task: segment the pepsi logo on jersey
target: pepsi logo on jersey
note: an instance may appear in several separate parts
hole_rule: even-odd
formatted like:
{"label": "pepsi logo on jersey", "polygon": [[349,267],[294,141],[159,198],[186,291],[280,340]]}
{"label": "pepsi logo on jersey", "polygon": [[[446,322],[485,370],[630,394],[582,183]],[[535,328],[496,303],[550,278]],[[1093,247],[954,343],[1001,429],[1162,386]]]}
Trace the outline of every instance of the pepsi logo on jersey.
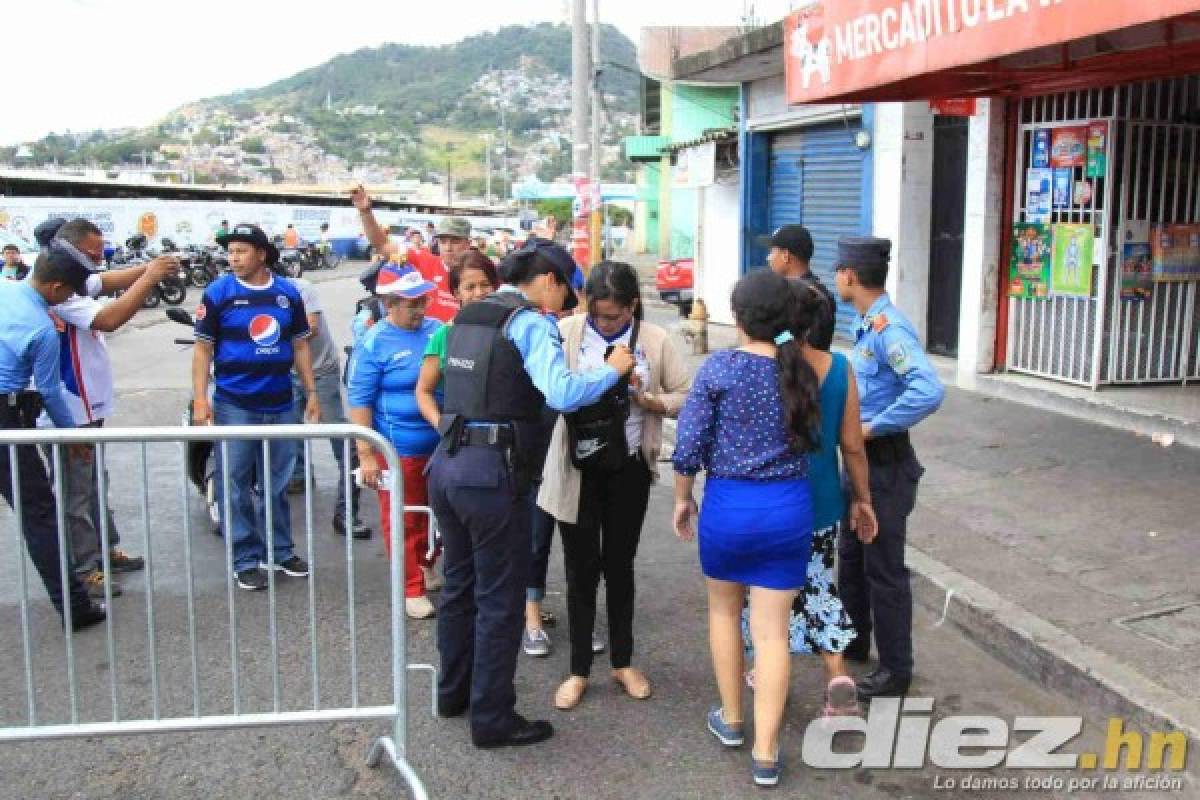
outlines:
{"label": "pepsi logo on jersey", "polygon": [[272,316],[267,314],[258,314],[253,317],[249,324],[249,333],[251,338],[257,346],[255,353],[261,355],[268,355],[278,353],[279,349],[277,346],[281,336],[281,330],[279,322]]}

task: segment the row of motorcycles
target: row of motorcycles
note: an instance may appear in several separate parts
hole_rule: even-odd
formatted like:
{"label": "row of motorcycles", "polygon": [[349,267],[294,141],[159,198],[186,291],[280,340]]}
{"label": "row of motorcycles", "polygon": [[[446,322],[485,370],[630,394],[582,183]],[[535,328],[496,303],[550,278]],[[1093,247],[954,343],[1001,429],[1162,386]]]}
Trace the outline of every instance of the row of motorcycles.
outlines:
{"label": "row of motorcycles", "polygon": [[111,269],[121,269],[141,265],[161,255],[170,255],[176,257],[180,264],[179,273],[165,277],[143,302],[144,308],[156,308],[163,302],[176,307],[185,301],[188,285],[203,289],[229,268],[228,256],[224,249],[216,246],[203,247],[192,245],[180,249],[171,239],[163,238],[161,250],[150,248],[145,235],[138,234],[127,239],[124,245],[106,254],[106,268]]}
{"label": "row of motorcycles", "polygon": [[[106,254],[106,268],[117,269],[141,265],[161,255],[170,255],[179,259],[180,269],[177,275],[167,276],[147,297],[143,304],[144,308],[155,308],[164,302],[171,306],[177,306],[185,302],[188,285],[203,289],[230,269],[227,250],[217,245],[188,245],[181,248],[170,238],[162,238],[161,249],[150,248],[146,235],[138,234],[127,239],[124,245]],[[298,278],[306,271],[337,268],[341,260],[327,243],[312,243],[296,248],[280,248],[280,265],[289,277]],[[276,245],[282,245],[282,237],[277,237]]]}

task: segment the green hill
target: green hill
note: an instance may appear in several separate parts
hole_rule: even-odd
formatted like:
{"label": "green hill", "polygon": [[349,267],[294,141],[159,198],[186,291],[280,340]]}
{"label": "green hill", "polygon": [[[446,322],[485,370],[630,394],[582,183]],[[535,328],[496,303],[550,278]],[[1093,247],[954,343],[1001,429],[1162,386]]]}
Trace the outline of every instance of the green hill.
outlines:
{"label": "green hill", "polygon": [[[373,106],[428,121],[454,126],[493,127],[500,121],[495,113],[462,107],[461,98],[482,75],[492,70],[517,70],[524,57],[539,62],[552,74],[569,79],[571,71],[571,32],[569,26],[544,23],[532,26],[509,26],[492,33],[476,35],[453,44],[435,47],[394,44],[358,50],[270,85],[208,101],[231,107],[247,102],[257,109],[296,113],[322,109],[328,99],[335,108],[358,105]],[[635,45],[613,26],[601,26],[601,59],[621,66],[603,69],[600,89],[619,98],[619,110],[637,112],[638,83]]]}
{"label": "green hill", "polygon": [[[71,166],[136,164],[164,158],[158,151],[235,143],[246,153],[262,154],[262,127],[247,133],[254,120],[270,115],[269,132],[293,134],[353,166],[361,164],[387,165],[414,176],[427,175],[440,160],[432,154],[440,142],[457,137],[479,141],[474,132],[497,130],[503,120],[513,158],[529,148],[546,148],[543,131],[570,136],[569,89],[571,66],[571,30],[567,25],[543,23],[529,26],[515,25],[438,47],[390,44],[344,54],[270,85],[186,104],[155,126],[143,129],[49,135],[31,144],[32,163]],[[614,26],[601,26],[601,87],[609,116],[637,114],[639,84],[635,45]],[[11,161],[17,148],[0,148],[0,162]],[[620,132],[610,129],[607,141],[615,141]],[[226,175],[221,180],[239,180],[237,175]]]}

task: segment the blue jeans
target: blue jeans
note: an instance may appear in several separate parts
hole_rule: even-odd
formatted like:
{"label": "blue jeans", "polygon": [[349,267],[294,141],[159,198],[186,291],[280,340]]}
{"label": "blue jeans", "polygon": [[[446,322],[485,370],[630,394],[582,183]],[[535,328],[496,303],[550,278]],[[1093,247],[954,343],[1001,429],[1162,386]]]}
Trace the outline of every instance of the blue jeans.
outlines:
{"label": "blue jeans", "polygon": [[[256,567],[267,561],[265,508],[255,508],[255,488],[265,493],[263,444],[261,440],[216,442],[216,485],[223,532],[232,539],[234,569],[238,572]],[[276,441],[271,443],[269,463],[272,497],[263,499],[263,503],[270,502],[273,516],[273,555],[276,564],[281,563],[294,556],[287,487],[295,458],[295,442]],[[286,424],[291,421],[291,412],[271,413],[252,412],[226,402],[214,401],[213,408],[215,425],[257,425]],[[226,521],[222,458],[224,448],[228,449],[231,517]]]}
{"label": "blue jeans", "polygon": [[[321,412],[321,424],[339,424],[348,422],[342,401],[340,373],[336,371],[315,376],[315,385]],[[333,438],[329,441],[338,468],[337,489],[337,498],[334,517],[342,520],[346,511],[344,452],[345,440]],[[289,421],[298,424],[302,423],[307,396],[297,376],[293,373],[292,378],[294,397],[293,411]],[[303,444],[299,442],[296,446],[296,458],[291,480],[304,481],[305,459]],[[357,521],[360,490],[352,479],[352,515]],[[359,466],[356,444],[350,441],[351,471]]]}

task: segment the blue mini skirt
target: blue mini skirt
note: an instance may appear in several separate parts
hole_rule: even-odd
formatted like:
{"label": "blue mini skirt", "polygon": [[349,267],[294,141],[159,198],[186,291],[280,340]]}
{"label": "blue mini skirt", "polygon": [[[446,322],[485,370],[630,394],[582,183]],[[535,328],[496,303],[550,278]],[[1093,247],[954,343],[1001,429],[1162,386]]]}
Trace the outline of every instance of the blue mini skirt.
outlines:
{"label": "blue mini skirt", "polygon": [[765,481],[710,478],[706,484],[699,520],[699,552],[703,573],[710,578],[752,586],[779,590],[800,589],[805,585],[813,535],[812,499],[808,479]]}

